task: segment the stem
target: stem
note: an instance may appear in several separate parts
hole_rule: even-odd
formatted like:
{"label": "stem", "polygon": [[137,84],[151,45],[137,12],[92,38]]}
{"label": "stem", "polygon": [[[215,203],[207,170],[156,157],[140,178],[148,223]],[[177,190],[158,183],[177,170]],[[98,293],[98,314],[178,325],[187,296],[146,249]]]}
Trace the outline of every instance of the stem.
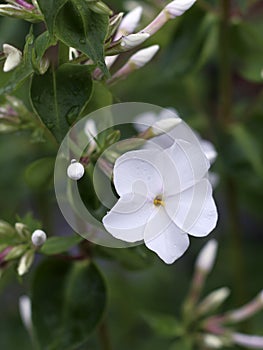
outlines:
{"label": "stem", "polygon": [[101,348],[104,350],[112,350],[112,346],[111,346],[109,334],[107,324],[103,321],[100,326],[98,330],[100,340],[101,344]]}

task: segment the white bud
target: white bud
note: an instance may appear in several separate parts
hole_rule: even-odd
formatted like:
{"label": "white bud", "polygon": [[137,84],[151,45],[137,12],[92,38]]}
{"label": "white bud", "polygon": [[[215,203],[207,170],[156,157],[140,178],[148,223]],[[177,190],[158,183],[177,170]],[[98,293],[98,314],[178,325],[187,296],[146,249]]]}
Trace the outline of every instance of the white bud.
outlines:
{"label": "white bud", "polygon": [[263,68],[260,73],[260,76],[263,80]]}
{"label": "white bud", "polygon": [[198,313],[202,315],[215,310],[216,309],[226,300],[230,293],[230,289],[226,287],[222,287],[212,292],[199,304],[198,309]]}
{"label": "white bud", "polygon": [[[93,119],[89,119],[85,124],[84,131],[88,138],[89,144],[90,142],[89,149],[90,152],[95,149],[97,144],[95,140],[95,136],[96,137],[98,132],[97,129],[95,121]],[[113,57],[115,56],[110,56]]]}
{"label": "white bud", "polygon": [[19,276],[21,276],[28,272],[28,271],[32,264],[34,259],[34,252],[33,250],[29,250],[22,256],[19,262],[17,271]]}
{"label": "white bud", "polygon": [[73,60],[79,56],[79,55],[78,51],[74,48],[73,47],[69,47],[69,60]]}
{"label": "white bud", "polygon": [[73,159],[68,167],[67,172],[68,177],[73,180],[78,180],[83,177],[83,176],[85,172],[84,166],[80,163]]}
{"label": "white bud", "polygon": [[152,131],[155,136],[158,136],[162,134],[167,133],[173,129],[179,124],[180,124],[182,120],[179,118],[166,118],[168,119],[163,119],[158,121],[154,123],[152,127]]}
{"label": "white bud", "polygon": [[141,6],[138,6],[127,14],[123,19],[120,24],[117,34],[115,39],[119,39],[121,36],[133,33],[133,32],[136,28],[138,25],[141,18],[142,13],[143,9]]}
{"label": "white bud", "polygon": [[204,344],[208,347],[214,349],[218,349],[223,347],[224,345],[223,341],[217,336],[212,334],[205,334],[203,337]]}
{"label": "white bud", "polygon": [[8,44],[3,44],[3,51],[6,57],[6,60],[4,64],[3,69],[4,72],[8,72],[17,67],[20,63],[22,59],[22,52],[16,48]]}
{"label": "white bud", "polygon": [[263,336],[259,336],[243,334],[239,333],[233,333],[232,338],[235,343],[241,346],[251,349],[262,349],[263,347]]}
{"label": "white bud", "polygon": [[19,299],[19,308],[20,316],[25,328],[26,328],[29,333],[33,332],[32,331],[32,320],[31,305],[31,301],[29,297],[27,296],[21,296]]}
{"label": "white bud", "polygon": [[174,17],[180,16],[194,4],[196,0],[174,0],[165,7],[165,9],[169,14],[171,18],[176,18]]}
{"label": "white bud", "polygon": [[212,239],[213,240],[208,241],[204,247],[202,249],[199,254],[197,258],[196,264],[196,268],[204,271],[208,274],[212,269],[214,265],[215,260],[217,253],[217,249],[218,245],[216,240]]}
{"label": "white bud", "polygon": [[129,63],[136,65],[136,67],[140,68],[142,67],[150,61],[151,61],[159,49],[159,45],[154,45],[147,48],[140,50],[130,57],[132,58],[129,59]]}
{"label": "white bud", "polygon": [[39,230],[35,230],[32,235],[31,238],[33,245],[39,247],[37,246],[42,246],[45,242],[47,238],[46,233],[44,231],[37,229]]}
{"label": "white bud", "polygon": [[148,33],[135,33],[137,34],[132,34],[125,36],[121,39],[121,46],[126,49],[131,49],[141,44],[150,37],[150,34]]}

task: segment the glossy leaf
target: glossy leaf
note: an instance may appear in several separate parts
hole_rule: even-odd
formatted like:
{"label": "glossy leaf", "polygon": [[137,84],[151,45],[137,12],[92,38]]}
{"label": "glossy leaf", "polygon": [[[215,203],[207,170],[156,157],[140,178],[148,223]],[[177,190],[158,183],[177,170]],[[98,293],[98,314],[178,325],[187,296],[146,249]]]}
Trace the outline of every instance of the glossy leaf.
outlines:
{"label": "glossy leaf", "polygon": [[44,16],[47,27],[51,34],[53,34],[54,29],[54,25],[56,17],[59,11],[62,7],[68,0],[38,0],[38,4]]}
{"label": "glossy leaf", "polygon": [[75,246],[83,240],[82,236],[77,235],[73,235],[75,236],[61,237],[54,237],[48,238],[44,245],[43,245],[41,249],[41,253],[48,255],[52,255],[59,254],[65,252],[66,252],[71,248]]}
{"label": "glossy leaf", "polygon": [[59,70],[50,70],[45,74],[41,76],[34,76],[32,80],[31,89],[31,100],[34,108],[46,126],[54,135],[58,142],[62,141],[71,126],[77,119],[81,112],[88,102],[89,99],[92,92],[92,82],[88,67],[86,66],[79,66],[72,64],[64,64],[57,69]]}
{"label": "glossy leaf", "polygon": [[109,74],[104,61],[104,44],[108,29],[109,19],[107,15],[98,14],[89,9],[87,1],[83,0],[73,0],[68,2],[67,2],[59,12],[57,17],[55,31],[56,29],[56,36],[63,42],[69,46],[73,47],[87,55],[92,61],[102,69],[104,73]]}
{"label": "glossy leaf", "polygon": [[90,334],[100,321],[103,315],[106,304],[106,289],[103,278],[95,265],[86,261],[73,263],[68,261],[63,261],[48,259],[41,264],[37,268],[33,282],[32,291],[32,312],[33,322],[38,340],[40,344],[40,349],[59,350],[68,350],[75,349],[87,340]]}

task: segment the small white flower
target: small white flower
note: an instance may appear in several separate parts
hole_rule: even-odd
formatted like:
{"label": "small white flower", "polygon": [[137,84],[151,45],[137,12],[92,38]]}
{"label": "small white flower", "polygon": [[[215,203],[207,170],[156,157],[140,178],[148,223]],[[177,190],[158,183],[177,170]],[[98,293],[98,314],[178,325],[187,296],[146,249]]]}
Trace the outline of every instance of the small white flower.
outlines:
{"label": "small white flower", "polygon": [[146,33],[137,33],[135,34],[131,34],[123,37],[121,41],[121,46],[126,49],[131,49],[141,44],[150,37],[150,34]]}
{"label": "small white flower", "polygon": [[31,305],[31,301],[29,297],[24,295],[19,298],[19,306],[20,316],[26,330],[30,333],[32,332],[32,324]]}
{"label": "small white flower", "polygon": [[38,247],[43,245],[45,242],[47,238],[46,233],[44,231],[37,229],[39,230],[35,230],[32,235],[31,238],[33,245]]}
{"label": "small white flower", "polygon": [[217,210],[212,195],[212,188],[209,182],[205,177],[209,168],[209,162],[204,156],[202,151],[195,145],[182,140],[177,140],[172,147],[165,150],[156,149],[127,152],[116,160],[113,172],[113,176],[115,188],[120,197],[117,203],[103,219],[103,223],[108,232],[117,238],[127,242],[134,242],[143,240],[148,248],[156,252],[166,263],[171,264],[185,252],[189,245],[188,234],[199,237],[208,235],[215,227],[217,220]]}
{"label": "small white flower", "polygon": [[141,18],[142,13],[143,9],[141,6],[139,6],[135,8],[126,15],[124,17],[120,24],[119,28],[116,35],[115,40],[119,39],[121,36],[126,35],[133,33],[136,28],[138,25]]}
{"label": "small white flower", "polygon": [[129,62],[139,68],[143,67],[145,65],[150,61],[151,61],[159,49],[160,48],[159,45],[154,45],[147,48],[140,50],[130,57]]}
{"label": "small white flower", "polygon": [[4,72],[8,72],[17,67],[20,63],[22,59],[22,52],[16,48],[8,44],[3,44],[3,51],[6,57],[6,60],[4,64],[3,69]]}
{"label": "small white flower", "polygon": [[161,135],[170,131],[178,125],[182,120],[179,118],[166,118],[168,119],[163,119],[156,122],[152,125],[152,130],[154,135],[157,136]]}
{"label": "small white flower", "polygon": [[165,9],[169,14],[171,18],[174,18],[180,16],[194,4],[196,0],[174,0],[165,7]]}
{"label": "small white flower", "polygon": [[67,174],[70,179],[74,180],[78,180],[82,178],[85,172],[84,166],[80,163],[73,159],[67,170]]}
{"label": "small white flower", "polygon": [[197,258],[196,264],[196,268],[205,272],[208,273],[211,271],[214,265],[216,256],[217,254],[218,244],[216,240],[212,239],[213,240],[208,241],[204,247],[202,249],[199,254]]}

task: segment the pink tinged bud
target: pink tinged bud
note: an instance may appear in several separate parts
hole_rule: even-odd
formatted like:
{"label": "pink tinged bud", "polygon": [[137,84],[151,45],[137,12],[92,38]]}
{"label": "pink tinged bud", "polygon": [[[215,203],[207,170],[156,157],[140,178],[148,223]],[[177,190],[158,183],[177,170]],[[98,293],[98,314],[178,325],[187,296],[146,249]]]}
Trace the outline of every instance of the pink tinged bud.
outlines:
{"label": "pink tinged bud", "polygon": [[140,50],[133,55],[130,59],[129,62],[139,68],[143,67],[146,64],[150,61],[152,60],[152,59],[158,51],[160,47],[158,46],[160,45],[154,45],[144,49]]}
{"label": "pink tinged bud", "polygon": [[118,40],[121,36],[133,33],[136,28],[138,25],[141,18],[142,12],[143,10],[141,6],[138,6],[127,14],[123,19],[120,24],[118,31],[116,35],[115,40]]}
{"label": "pink tinged bud", "polygon": [[135,34],[131,34],[123,37],[121,41],[121,47],[128,50],[140,45],[141,44],[150,37],[150,34],[148,33],[137,33]]}
{"label": "pink tinged bud", "polygon": [[69,178],[76,181],[82,178],[85,172],[84,166],[80,163],[73,159],[67,170],[67,174]]}
{"label": "pink tinged bud", "polygon": [[263,336],[248,335],[239,333],[233,333],[232,338],[235,343],[241,346],[252,349],[263,349]]}
{"label": "pink tinged bud", "polygon": [[4,72],[8,72],[12,70],[17,67],[20,63],[22,59],[22,55],[21,51],[14,47],[8,44],[3,44],[3,51],[6,57],[6,60],[4,64],[3,69]]}
{"label": "pink tinged bud", "polygon": [[45,242],[47,238],[46,233],[44,231],[37,229],[39,230],[35,230],[32,235],[31,238],[33,245],[37,247],[42,246]]}
{"label": "pink tinged bud", "polygon": [[170,18],[174,18],[180,16],[194,4],[196,0],[174,0],[165,7],[165,9],[169,14]]}
{"label": "pink tinged bud", "polygon": [[216,240],[212,240],[208,241],[204,247],[202,249],[197,258],[196,264],[196,268],[205,272],[208,273],[211,271],[214,265],[215,260],[217,253],[218,244]]}

